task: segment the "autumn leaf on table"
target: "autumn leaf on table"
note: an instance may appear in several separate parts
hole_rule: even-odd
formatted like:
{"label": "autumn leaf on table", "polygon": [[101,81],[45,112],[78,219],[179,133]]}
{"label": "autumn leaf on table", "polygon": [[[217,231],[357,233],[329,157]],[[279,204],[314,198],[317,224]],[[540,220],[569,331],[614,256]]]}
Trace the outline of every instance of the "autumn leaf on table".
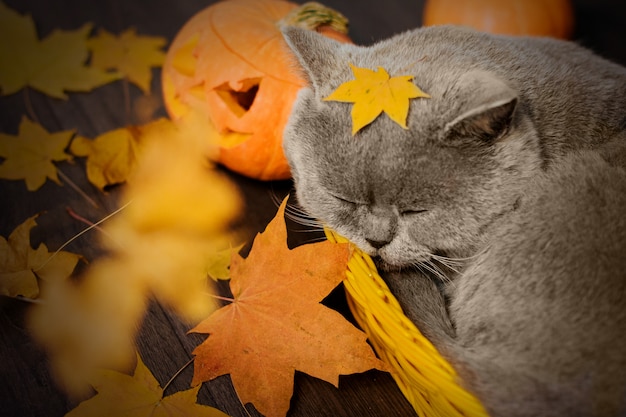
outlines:
{"label": "autumn leaf on table", "polygon": [[101,190],[110,185],[126,182],[136,168],[141,147],[142,137],[152,130],[165,129],[169,128],[170,121],[166,119],[159,119],[142,126],[129,126],[104,133],[92,140],[81,137],[74,138],[69,149],[74,155],[87,158],[86,168],[88,180]]}
{"label": "autumn leaf on table", "polygon": [[164,397],[162,388],[138,355],[137,356],[137,365],[133,376],[110,370],[103,370],[98,372],[91,382],[97,393],[94,397],[82,402],[64,417],[113,417],[117,416],[134,417],[143,417],[147,416],[156,417],[228,417],[226,414],[214,408],[196,403],[199,386]]}
{"label": "autumn leaf on table", "polygon": [[76,30],[67,31],[55,30],[42,41],[38,38],[34,23],[30,16],[23,16],[0,2],[0,40],[0,63],[0,95],[10,95],[28,86],[53,97],[63,99],[67,98],[65,91],[89,91],[94,88],[120,78],[120,75],[114,72],[106,72],[100,69],[86,66],[85,64],[89,56],[86,40],[93,25],[87,24]]}
{"label": "autumn leaf on table", "polygon": [[64,131],[52,133],[47,132],[42,126],[23,117],[20,124],[17,136],[0,133],[0,157],[6,158],[0,165],[0,178],[14,180],[25,180],[28,191],[35,191],[43,185],[47,178],[59,184],[57,169],[52,161],[72,161],[72,156],[63,151],[68,145],[70,140],[74,135],[74,131]]}
{"label": "autumn leaf on table", "polygon": [[0,236],[0,294],[12,297],[21,296],[29,298],[36,298],[39,294],[39,288],[37,277],[46,280],[62,280],[68,278],[72,273],[81,256],[65,251],[60,251],[54,254],[49,252],[45,244],[41,243],[36,249],[31,248],[30,237],[30,230],[36,226],[36,215],[27,219],[12,232],[7,239]]}
{"label": "autumn leaf on table", "polygon": [[86,43],[92,52],[91,66],[103,70],[116,69],[147,94],[150,90],[151,75],[151,67],[161,67],[165,59],[165,54],[161,49],[166,43],[166,39],[161,37],[138,36],[132,28],[116,36],[104,30],[100,30],[97,36],[89,39]]}
{"label": "autumn leaf on table", "polygon": [[431,98],[411,81],[414,76],[397,76],[391,77],[385,69],[380,67],[375,71],[365,68],[360,68],[350,64],[355,79],[342,84],[332,93],[323,100],[330,101],[337,101],[354,103],[352,110],[352,135],[356,134],[359,130],[372,122],[383,112],[403,128],[407,129],[406,121],[409,109],[409,99],[416,98]]}
{"label": "autumn leaf on table", "polygon": [[75,155],[87,158],[86,168],[88,180],[102,191],[106,186],[125,182],[132,171],[136,168],[138,139],[134,134],[137,131],[129,128],[120,128],[103,134],[92,140],[82,137],[78,137],[73,140],[69,150]]}
{"label": "autumn leaf on table", "polygon": [[326,241],[289,249],[286,244],[287,234],[284,219],[285,201],[267,227],[264,233],[257,235],[247,259],[236,254],[232,257],[230,286],[235,301],[214,313],[195,327],[192,332],[209,334],[208,338],[194,350],[195,359],[193,385],[229,373],[234,386],[243,403],[252,402],[261,413],[269,417],[285,416],[288,411],[294,383],[294,372],[298,370],[337,385],[339,375],[363,372],[372,369],[384,369],[384,365],[376,357],[366,341],[366,336],[337,312],[322,305],[320,301],[344,279],[350,251],[348,244],[336,244]]}
{"label": "autumn leaf on table", "polygon": [[226,280],[230,279],[230,263],[233,255],[238,253],[243,248],[244,244],[240,244],[236,246],[229,245],[228,248],[218,250],[208,255],[206,261],[206,272],[210,279],[217,280]]}

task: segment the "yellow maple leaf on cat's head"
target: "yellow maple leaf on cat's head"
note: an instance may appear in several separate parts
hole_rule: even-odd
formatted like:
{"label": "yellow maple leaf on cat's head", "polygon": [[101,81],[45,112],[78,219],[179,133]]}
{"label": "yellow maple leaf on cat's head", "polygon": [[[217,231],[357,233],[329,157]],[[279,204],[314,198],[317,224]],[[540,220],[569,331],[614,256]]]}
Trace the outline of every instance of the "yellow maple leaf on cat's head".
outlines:
{"label": "yellow maple leaf on cat's head", "polygon": [[354,103],[352,110],[352,135],[356,134],[359,130],[374,121],[384,111],[389,117],[403,128],[407,130],[407,119],[409,107],[409,100],[413,98],[431,98],[410,80],[414,77],[409,75],[390,77],[389,73],[380,66],[376,71],[365,68],[359,68],[350,63],[355,79],[343,83],[332,93],[323,100],[328,101],[337,101]]}

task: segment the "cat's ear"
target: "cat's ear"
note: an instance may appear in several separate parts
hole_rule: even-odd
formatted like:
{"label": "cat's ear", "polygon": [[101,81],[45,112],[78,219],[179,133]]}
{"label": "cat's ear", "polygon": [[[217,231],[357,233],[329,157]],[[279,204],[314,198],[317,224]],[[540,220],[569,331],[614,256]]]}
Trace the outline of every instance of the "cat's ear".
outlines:
{"label": "cat's ear", "polygon": [[510,128],[518,101],[518,93],[513,89],[492,74],[481,71],[474,71],[464,75],[458,82],[461,87],[463,104],[459,116],[445,125],[443,132],[444,139],[453,141],[465,138],[478,139],[487,142],[491,142],[505,135]]}
{"label": "cat's ear", "polygon": [[341,43],[313,31],[290,26],[287,26],[281,29],[284,37],[287,43],[300,65],[302,74],[315,91],[319,93],[319,88],[327,83],[332,76],[337,66],[337,51]]}

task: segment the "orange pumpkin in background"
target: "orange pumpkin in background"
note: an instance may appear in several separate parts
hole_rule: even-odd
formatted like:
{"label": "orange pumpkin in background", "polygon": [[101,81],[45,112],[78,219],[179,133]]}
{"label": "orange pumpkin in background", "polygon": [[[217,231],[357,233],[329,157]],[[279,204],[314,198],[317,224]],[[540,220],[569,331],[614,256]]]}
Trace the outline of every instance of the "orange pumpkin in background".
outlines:
{"label": "orange pumpkin in background", "polygon": [[282,0],[226,0],[214,4],[196,14],[182,27],[169,48],[162,73],[164,100],[169,116],[176,120],[192,110],[207,115],[216,130],[206,133],[218,137],[219,147],[217,162],[236,172],[255,179],[274,180],[291,178],[290,171],[282,149],[282,134],[298,91],[306,84],[293,70],[294,63],[279,28],[283,23],[304,27],[345,42],[351,42],[347,36],[347,20],[340,14],[317,3],[308,3],[301,6]]}
{"label": "orange pumpkin in background", "polygon": [[426,0],[423,13],[423,24],[427,26],[445,24],[452,24],[468,26],[481,31],[501,34],[547,36],[558,38],[567,39],[572,35],[574,24],[573,8],[570,0]]}

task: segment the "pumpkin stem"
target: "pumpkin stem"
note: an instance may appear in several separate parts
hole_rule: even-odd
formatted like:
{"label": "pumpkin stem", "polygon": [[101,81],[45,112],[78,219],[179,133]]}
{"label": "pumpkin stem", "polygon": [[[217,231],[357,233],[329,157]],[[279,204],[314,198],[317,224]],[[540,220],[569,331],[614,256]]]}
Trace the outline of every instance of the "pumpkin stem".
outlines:
{"label": "pumpkin stem", "polygon": [[329,27],[341,34],[347,34],[348,30],[348,19],[339,12],[316,2],[307,2],[294,9],[281,20],[279,24],[298,27],[311,30],[315,30],[321,27]]}

